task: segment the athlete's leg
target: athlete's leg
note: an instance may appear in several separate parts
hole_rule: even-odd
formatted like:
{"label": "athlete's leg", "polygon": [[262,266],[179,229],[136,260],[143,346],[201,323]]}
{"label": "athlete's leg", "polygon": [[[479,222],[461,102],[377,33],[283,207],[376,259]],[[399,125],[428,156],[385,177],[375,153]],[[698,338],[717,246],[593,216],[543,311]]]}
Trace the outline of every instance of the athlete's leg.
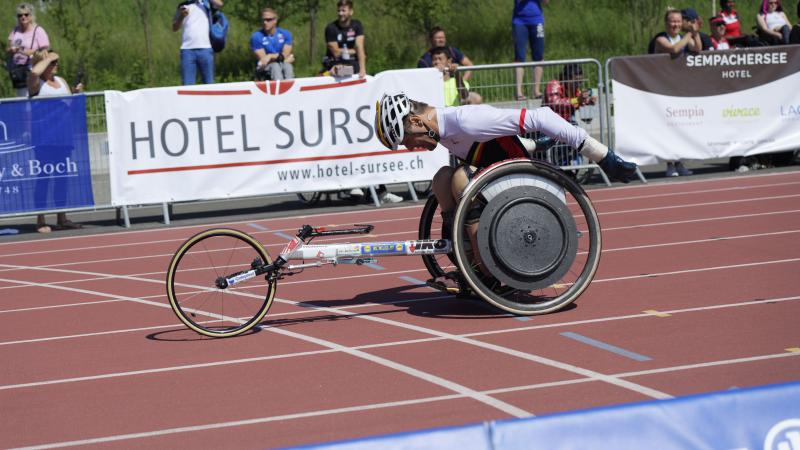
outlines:
{"label": "athlete's leg", "polygon": [[[485,268],[480,257],[478,246],[477,235],[479,224],[479,217],[472,217],[477,213],[470,211],[465,221],[466,229],[466,235],[470,242],[473,254],[472,259],[473,264],[478,267],[483,274],[488,275],[489,273]],[[471,166],[463,166],[458,169],[456,169],[452,177],[452,191],[457,199],[460,199],[463,192],[469,182],[472,175],[477,169]]]}
{"label": "athlete's leg", "polygon": [[448,166],[442,166],[436,173],[432,179],[431,189],[438,202],[442,212],[448,212],[452,213],[455,209],[456,205],[456,201],[451,186],[453,174],[456,170],[455,168]]}
{"label": "athlete's leg", "polygon": [[613,178],[626,183],[636,174],[636,164],[624,161],[606,146],[592,137],[583,129],[568,122],[549,108],[543,107],[527,112],[525,120],[525,129],[538,130],[550,137],[580,150],[581,155],[600,165],[604,172]]}

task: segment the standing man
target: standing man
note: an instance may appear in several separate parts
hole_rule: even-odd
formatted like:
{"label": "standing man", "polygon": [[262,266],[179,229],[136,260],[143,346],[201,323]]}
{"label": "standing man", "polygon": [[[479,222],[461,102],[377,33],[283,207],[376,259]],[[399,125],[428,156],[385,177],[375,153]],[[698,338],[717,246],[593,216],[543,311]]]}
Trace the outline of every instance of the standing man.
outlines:
{"label": "standing man", "polygon": [[[512,33],[514,44],[514,62],[525,62],[528,46],[530,46],[532,55],[532,61],[542,61],[544,57],[544,49],[545,35],[543,6],[547,5],[550,0],[515,0],[512,19]],[[543,69],[540,65],[533,68],[533,98],[542,98],[542,83]],[[519,67],[515,69],[516,92],[517,100],[526,100],[522,85],[524,74],[524,68]]]}
{"label": "standing man", "polygon": [[182,28],[182,41],[180,49],[181,77],[183,85],[193,85],[196,81],[196,74],[199,69],[203,84],[214,84],[214,56],[209,37],[210,26],[209,17],[210,9],[220,9],[223,5],[223,0],[206,0],[187,0],[179,4],[173,20],[173,31],[177,31]]}
{"label": "standing man", "polygon": [[292,36],[290,32],[282,28],[277,27],[279,16],[273,8],[264,8],[261,12],[262,29],[253,33],[250,42],[250,47],[257,59],[256,78],[260,80],[268,79],[273,80],[294,79],[293,65],[294,57],[292,53]]}
{"label": "standing man", "polygon": [[361,22],[352,18],[353,12],[353,0],[337,0],[337,11],[338,19],[325,27],[325,34],[327,49],[326,56],[328,68],[336,66],[348,66],[353,68],[353,72],[363,79],[366,75],[366,56],[364,46],[364,31]]}

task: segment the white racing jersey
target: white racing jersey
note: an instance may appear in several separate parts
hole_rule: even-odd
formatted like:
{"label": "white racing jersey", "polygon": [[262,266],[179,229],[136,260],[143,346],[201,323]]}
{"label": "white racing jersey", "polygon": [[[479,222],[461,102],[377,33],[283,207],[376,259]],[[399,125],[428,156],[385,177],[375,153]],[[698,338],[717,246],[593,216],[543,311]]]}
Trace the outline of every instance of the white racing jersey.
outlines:
{"label": "white racing jersey", "polygon": [[586,131],[569,123],[549,108],[542,107],[531,110],[525,109],[501,109],[486,105],[465,105],[456,107],[436,108],[441,145],[445,147],[455,156],[466,161],[471,161],[470,153],[476,143],[481,143],[504,137],[515,136],[535,131],[540,131],[550,137],[578,149],[588,135]]}

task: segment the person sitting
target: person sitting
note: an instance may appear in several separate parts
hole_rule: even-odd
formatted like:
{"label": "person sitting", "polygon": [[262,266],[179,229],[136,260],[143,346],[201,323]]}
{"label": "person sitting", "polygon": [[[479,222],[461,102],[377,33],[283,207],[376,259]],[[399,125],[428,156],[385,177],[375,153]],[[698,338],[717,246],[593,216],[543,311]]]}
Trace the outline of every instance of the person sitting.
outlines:
{"label": "person sitting", "polygon": [[596,97],[591,97],[589,90],[581,90],[580,86],[584,79],[581,67],[577,64],[573,63],[569,63],[564,66],[557,79],[549,81],[545,90],[545,97],[543,105],[549,107],[567,121],[574,123],[574,113],[582,106],[596,104]]}
{"label": "person sitting", "polygon": [[784,45],[789,43],[791,28],[791,24],[787,16],[783,11],[780,0],[763,0],[757,15],[757,28],[759,37],[766,45]]}
{"label": "person sitting", "polygon": [[436,47],[430,51],[433,59],[433,67],[439,70],[443,73],[445,100],[445,106],[454,106],[459,104],[466,99],[469,83],[463,80],[458,80],[455,75],[455,71],[458,66],[454,63],[447,47]]}
{"label": "person sitting", "polygon": [[294,78],[293,66],[294,58],[292,51],[292,35],[289,31],[277,26],[279,16],[273,8],[264,8],[261,12],[262,28],[251,35],[250,46],[257,61],[255,80],[281,80]]}
{"label": "person sitting", "polygon": [[726,50],[731,48],[728,40],[726,37],[726,26],[724,18],[720,16],[715,16],[710,19],[712,37],[711,35],[712,50]]}
{"label": "person sitting", "polygon": [[681,12],[683,23],[683,30],[689,30],[695,27],[701,43],[701,51],[711,50],[713,48],[710,36],[702,31],[703,21],[702,17],[697,12],[694,8],[684,8]]}
{"label": "person sitting", "polygon": [[[699,52],[702,48],[702,43],[700,39],[696,22],[684,22],[682,12],[676,9],[668,9],[664,17],[665,31],[659,33],[652,38],[648,46],[648,53],[652,54],[663,53],[667,53],[675,57],[679,56],[689,51],[694,52]],[[683,35],[679,34],[682,30],[686,33]]]}
{"label": "person sitting", "polygon": [[748,47],[757,47],[763,45],[756,36],[741,34],[741,25],[738,13],[735,9],[735,0],[720,0],[720,11],[718,16],[724,20],[725,26],[725,32],[724,36],[731,48]]}
{"label": "person sitting", "polygon": [[[376,105],[375,122],[376,135],[383,145],[392,150],[397,150],[401,144],[408,149],[421,149],[434,150],[440,144],[464,164],[457,167],[444,166],[433,176],[432,189],[442,211],[443,225],[451,227],[457,202],[471,178],[478,170],[504,160],[529,157],[527,151],[516,136],[524,133],[541,132],[579,150],[581,155],[597,163],[612,178],[626,183],[636,175],[637,164],[625,161],[605,145],[588,135],[586,131],[569,123],[547,107],[527,109],[501,109],[486,105],[469,105],[454,107],[434,107],[422,102],[411,100],[404,93],[383,95]],[[430,286],[447,290],[460,287],[447,286],[447,275],[441,280],[429,280]],[[468,229],[467,234],[475,249],[476,243],[477,224]],[[484,275],[488,275],[476,252],[477,266]]]}
{"label": "person sitting", "polygon": [[[460,66],[470,66],[474,64],[462,51],[455,47],[447,46],[445,30],[438,26],[434,26],[429,33],[429,40],[431,47],[419,59],[417,63],[417,68],[424,68],[433,67],[432,50],[439,47],[443,47],[447,48],[454,63]],[[463,80],[468,80],[471,76],[471,72],[465,72],[463,76]]]}

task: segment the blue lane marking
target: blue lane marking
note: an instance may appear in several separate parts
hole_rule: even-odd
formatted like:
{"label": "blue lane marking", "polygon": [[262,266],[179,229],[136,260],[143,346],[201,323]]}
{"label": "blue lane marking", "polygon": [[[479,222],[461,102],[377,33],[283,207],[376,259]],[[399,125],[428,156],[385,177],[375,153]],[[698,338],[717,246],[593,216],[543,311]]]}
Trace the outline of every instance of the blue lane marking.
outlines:
{"label": "blue lane marking", "polygon": [[635,353],[609,344],[589,338],[573,332],[562,332],[561,335],[598,348],[615,353],[622,356],[638,361],[647,361],[652,359],[646,356]]}
{"label": "blue lane marking", "polygon": [[249,223],[248,226],[261,231],[266,231],[269,229],[265,227],[264,227],[259,224],[255,223]]}
{"label": "blue lane marking", "polygon": [[528,321],[532,320],[530,317],[526,316],[517,316],[516,315],[515,320],[522,321]]}
{"label": "blue lane marking", "polygon": [[294,236],[281,232],[274,232],[273,234],[284,239],[290,240],[294,239]]}
{"label": "blue lane marking", "polygon": [[385,268],[377,264],[373,263],[368,263],[363,265],[371,268],[375,270],[385,270]]}
{"label": "blue lane marking", "polygon": [[406,276],[400,276],[399,278],[411,284],[418,285],[426,285],[426,282],[412,277]]}

